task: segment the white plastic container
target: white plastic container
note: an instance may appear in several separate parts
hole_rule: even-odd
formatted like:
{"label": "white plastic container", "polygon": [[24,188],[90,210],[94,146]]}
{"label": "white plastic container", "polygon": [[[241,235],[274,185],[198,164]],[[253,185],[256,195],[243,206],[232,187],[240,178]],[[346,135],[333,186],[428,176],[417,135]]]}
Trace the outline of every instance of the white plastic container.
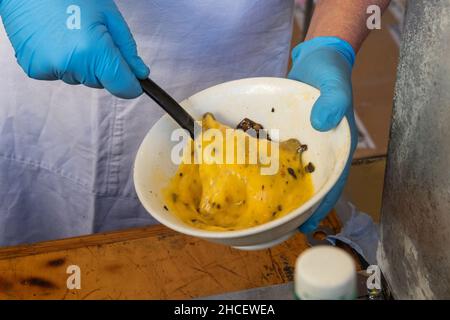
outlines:
{"label": "white plastic container", "polygon": [[357,277],[355,263],[350,255],[342,249],[330,246],[317,246],[303,252],[298,258],[296,262],[295,277],[295,294],[298,299],[305,300],[351,300],[356,298],[357,292]]}

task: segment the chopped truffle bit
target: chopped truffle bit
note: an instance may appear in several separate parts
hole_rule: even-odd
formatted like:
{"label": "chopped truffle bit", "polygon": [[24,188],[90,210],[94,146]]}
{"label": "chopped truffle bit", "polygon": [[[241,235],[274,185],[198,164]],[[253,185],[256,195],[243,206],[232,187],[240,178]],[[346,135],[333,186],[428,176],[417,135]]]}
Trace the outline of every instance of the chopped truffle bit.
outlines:
{"label": "chopped truffle bit", "polygon": [[315,171],[315,166],[310,162],[305,168],[305,170],[307,173],[311,173]]}
{"label": "chopped truffle bit", "polygon": [[255,122],[254,121],[247,118],[245,118],[240,122],[236,128],[239,129],[243,130],[245,132],[251,129],[254,129],[257,133],[260,130],[264,129],[264,127],[262,125]]}
{"label": "chopped truffle bit", "polygon": [[[251,119],[245,118],[237,125],[236,129],[245,131],[246,132],[252,136],[253,136],[251,131],[247,132],[252,129],[256,134],[256,138],[260,138],[260,131],[265,129],[264,128],[261,124],[257,123]],[[271,141],[271,139],[268,133],[266,132],[267,137],[265,138],[269,141]]]}
{"label": "chopped truffle bit", "polygon": [[299,152],[304,152],[308,150],[308,146],[306,145],[301,145],[299,149]]}
{"label": "chopped truffle bit", "polygon": [[297,179],[297,175],[295,173],[294,169],[290,168],[288,168],[288,173],[295,179]]}

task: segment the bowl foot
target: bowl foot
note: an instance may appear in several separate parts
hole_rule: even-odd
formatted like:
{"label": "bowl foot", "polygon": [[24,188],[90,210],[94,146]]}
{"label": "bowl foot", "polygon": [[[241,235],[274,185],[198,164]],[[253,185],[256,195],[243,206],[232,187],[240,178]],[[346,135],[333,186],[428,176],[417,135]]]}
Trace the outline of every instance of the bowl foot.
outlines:
{"label": "bowl foot", "polygon": [[270,248],[282,243],[286,241],[290,238],[296,233],[299,231],[295,230],[277,239],[273,240],[269,242],[253,245],[245,246],[233,246],[233,248],[246,251],[251,251],[262,250]]}

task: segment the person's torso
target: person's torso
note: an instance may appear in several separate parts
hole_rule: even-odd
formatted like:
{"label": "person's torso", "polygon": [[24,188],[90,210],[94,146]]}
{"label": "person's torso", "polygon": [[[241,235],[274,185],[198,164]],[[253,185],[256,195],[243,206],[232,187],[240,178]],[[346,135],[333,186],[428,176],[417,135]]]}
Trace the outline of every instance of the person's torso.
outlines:
{"label": "person's torso", "polygon": [[[162,111],[148,98],[144,96],[134,100],[123,100],[113,97],[104,90],[96,90],[80,86],[70,86],[60,82],[47,82],[28,79],[15,61],[13,51],[2,28],[0,28],[0,158],[48,170],[74,182],[82,188],[98,195],[126,197],[134,195],[131,174],[133,160],[139,144],[148,130],[162,116]],[[117,0],[117,4],[131,28],[137,42],[140,54],[151,69],[151,77],[177,99],[181,100],[200,90],[219,83],[240,78],[259,76],[285,76],[291,39],[293,0],[244,0],[234,1],[200,0],[181,1],[177,0]]]}

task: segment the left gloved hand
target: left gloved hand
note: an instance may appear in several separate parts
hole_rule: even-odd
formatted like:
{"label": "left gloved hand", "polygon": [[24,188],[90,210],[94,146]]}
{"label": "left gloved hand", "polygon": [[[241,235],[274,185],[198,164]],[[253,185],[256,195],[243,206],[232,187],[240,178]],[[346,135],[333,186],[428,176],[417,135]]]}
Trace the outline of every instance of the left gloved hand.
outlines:
{"label": "left gloved hand", "polygon": [[313,215],[299,228],[301,232],[306,233],[314,231],[318,225],[334,207],[342,192],[348,176],[353,154],[356,148],[357,140],[357,133],[353,110],[351,76],[355,53],[350,44],[345,41],[335,37],[317,37],[298,45],[293,51],[293,66],[289,74],[289,78],[306,83],[320,90],[321,94],[314,106],[311,115],[311,123],[316,130],[327,131],[336,127],[345,115],[349,123],[352,136],[351,152],[344,171],[335,185],[325,197]]}
{"label": "left gloved hand", "polygon": [[[138,55],[136,43],[126,22],[113,0],[0,0],[0,14],[6,31],[16,54],[18,63],[29,77],[40,80],[61,80],[69,84],[82,84],[94,88],[105,88],[111,93],[121,98],[135,98],[142,94],[142,89],[138,79],[145,79],[149,73],[149,69]],[[79,10],[79,26],[72,26],[68,22],[74,8]]]}

